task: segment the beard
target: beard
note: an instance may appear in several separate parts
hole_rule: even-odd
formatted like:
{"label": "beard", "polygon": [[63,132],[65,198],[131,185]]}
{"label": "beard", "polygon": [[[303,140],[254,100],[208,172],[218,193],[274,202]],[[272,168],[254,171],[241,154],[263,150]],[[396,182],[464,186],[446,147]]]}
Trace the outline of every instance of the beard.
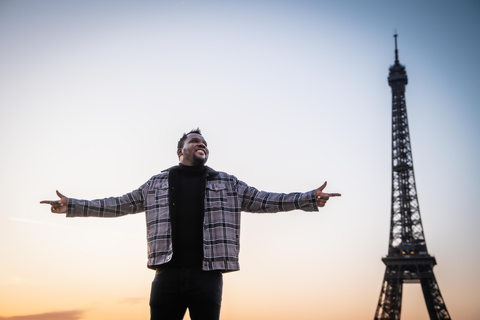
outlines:
{"label": "beard", "polygon": [[208,157],[205,153],[205,155],[201,157],[196,155],[198,154],[194,153],[192,158],[195,166],[200,166],[205,165],[208,159]]}

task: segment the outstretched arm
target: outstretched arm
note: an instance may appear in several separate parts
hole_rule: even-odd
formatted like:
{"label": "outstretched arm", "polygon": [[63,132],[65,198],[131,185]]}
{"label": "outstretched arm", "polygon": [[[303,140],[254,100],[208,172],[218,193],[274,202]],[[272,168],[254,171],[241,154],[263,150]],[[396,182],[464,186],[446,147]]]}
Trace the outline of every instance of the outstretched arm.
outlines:
{"label": "outstretched arm", "polygon": [[67,209],[67,206],[68,198],[66,197],[57,190],[56,192],[60,200],[53,201],[47,200],[46,200],[39,202],[42,204],[50,204],[51,206],[51,212],[60,214],[62,213],[66,213]]}
{"label": "outstretched arm", "polygon": [[323,191],[325,188],[327,184],[326,180],[323,185],[318,188],[315,192],[316,202],[318,207],[324,207],[326,203],[329,199],[330,197],[334,197],[341,196],[341,194],[339,193],[324,193]]}

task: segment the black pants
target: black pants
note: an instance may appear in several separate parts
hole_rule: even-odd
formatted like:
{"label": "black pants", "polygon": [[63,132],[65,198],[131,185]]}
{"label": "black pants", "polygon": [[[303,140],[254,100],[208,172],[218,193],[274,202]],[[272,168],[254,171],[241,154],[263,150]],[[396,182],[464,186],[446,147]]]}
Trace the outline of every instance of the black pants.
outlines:
{"label": "black pants", "polygon": [[219,271],[202,271],[201,268],[164,268],[157,269],[155,278],[152,284],[150,302],[151,320],[182,320],[188,308],[192,320],[219,320],[221,304],[223,284],[223,274]]}

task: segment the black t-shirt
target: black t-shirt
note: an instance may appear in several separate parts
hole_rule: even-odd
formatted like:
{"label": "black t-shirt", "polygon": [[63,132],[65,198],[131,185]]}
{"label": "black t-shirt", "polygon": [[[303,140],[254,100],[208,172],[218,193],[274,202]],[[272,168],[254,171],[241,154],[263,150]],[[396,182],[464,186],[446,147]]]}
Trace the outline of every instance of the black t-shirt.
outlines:
{"label": "black t-shirt", "polygon": [[173,259],[166,265],[172,267],[201,267],[203,258],[203,231],[204,209],[205,185],[205,166],[199,166],[192,167],[187,166],[181,165],[170,170],[169,177],[169,189],[170,215],[172,222]]}

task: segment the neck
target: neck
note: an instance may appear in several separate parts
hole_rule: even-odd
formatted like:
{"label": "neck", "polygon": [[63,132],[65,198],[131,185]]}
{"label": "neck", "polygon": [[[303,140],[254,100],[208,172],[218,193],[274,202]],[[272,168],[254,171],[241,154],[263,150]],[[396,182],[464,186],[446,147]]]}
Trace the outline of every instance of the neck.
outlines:
{"label": "neck", "polygon": [[185,159],[181,158],[179,162],[180,165],[191,167],[202,167],[204,166],[206,161],[203,161],[203,159],[191,159],[187,161]]}
{"label": "neck", "polygon": [[187,165],[183,163],[179,163],[179,167],[183,169],[190,170],[201,170],[205,168],[204,164],[194,165]]}

